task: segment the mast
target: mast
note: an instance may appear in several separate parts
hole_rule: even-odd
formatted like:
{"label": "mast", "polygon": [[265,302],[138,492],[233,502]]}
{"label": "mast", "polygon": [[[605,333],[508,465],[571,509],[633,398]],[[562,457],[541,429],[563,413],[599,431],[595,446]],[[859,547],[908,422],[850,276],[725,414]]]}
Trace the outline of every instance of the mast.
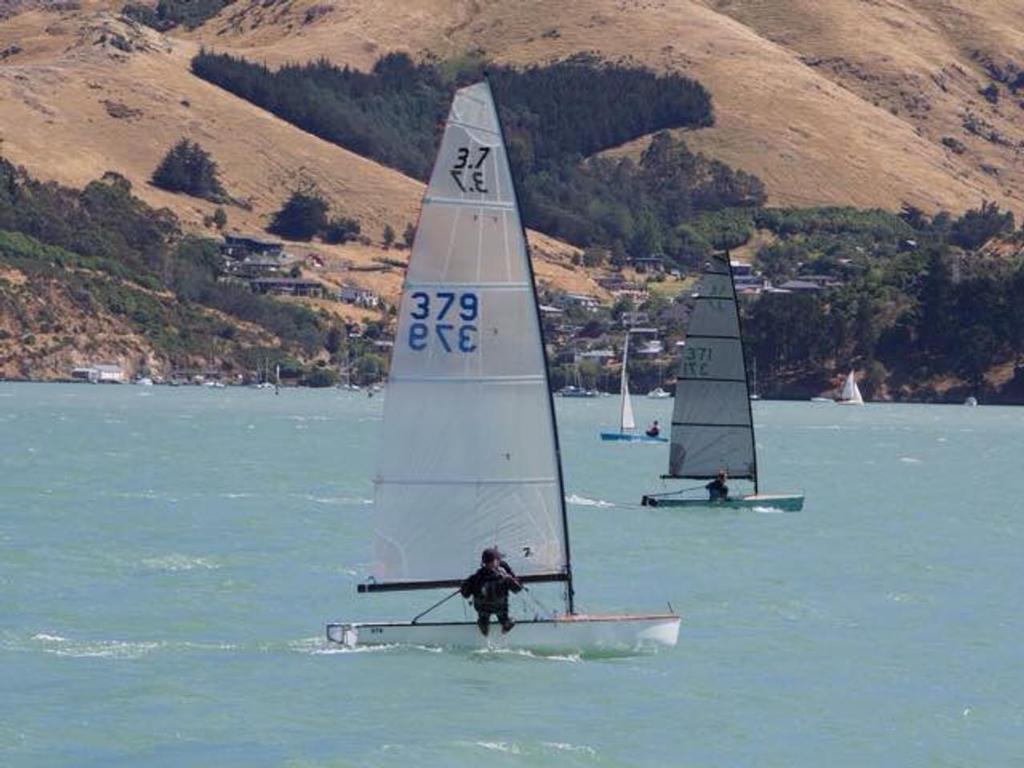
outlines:
{"label": "mast", "polygon": [[[554,443],[558,485],[558,501],[561,512],[565,558],[566,582],[566,606],[568,615],[574,615],[574,588],[572,575],[568,520],[565,499],[564,477],[562,465],[559,436],[551,383],[550,369],[547,363],[546,343],[536,287],[536,283],[528,237],[522,218],[522,212],[515,174],[511,172],[511,160],[508,159],[513,200],[518,212],[522,238],[526,249],[526,262],[540,336],[541,349],[544,360],[544,366],[548,403]],[[507,149],[506,137],[500,114],[493,96],[489,78],[485,72],[484,81],[488,93],[494,106],[501,143]]]}
{"label": "mast", "polygon": [[[757,461],[756,440],[754,434],[754,425],[749,388],[749,381],[746,375],[746,360],[742,317],[739,308],[738,300],[735,291],[735,285],[730,253],[726,249],[725,256],[729,271],[729,278],[732,290],[732,298],[736,316],[736,321],[739,332],[739,340],[741,357],[744,373],[744,383],[747,390],[746,397],[750,429],[751,454],[753,458],[753,479],[755,496],[759,491],[759,483],[757,467]],[[755,360],[755,377],[756,375],[756,358]]]}

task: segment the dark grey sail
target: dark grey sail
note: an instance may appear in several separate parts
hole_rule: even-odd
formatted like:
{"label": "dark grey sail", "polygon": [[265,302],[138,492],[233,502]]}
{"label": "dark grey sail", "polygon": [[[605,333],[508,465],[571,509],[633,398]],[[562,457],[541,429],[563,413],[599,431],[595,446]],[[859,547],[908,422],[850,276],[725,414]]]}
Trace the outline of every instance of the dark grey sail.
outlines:
{"label": "dark grey sail", "polygon": [[674,403],[668,476],[679,478],[712,478],[722,469],[732,478],[751,479],[757,487],[756,457],[752,419],[736,297],[728,255],[716,254],[710,258],[694,295],[685,344],[679,365]]}

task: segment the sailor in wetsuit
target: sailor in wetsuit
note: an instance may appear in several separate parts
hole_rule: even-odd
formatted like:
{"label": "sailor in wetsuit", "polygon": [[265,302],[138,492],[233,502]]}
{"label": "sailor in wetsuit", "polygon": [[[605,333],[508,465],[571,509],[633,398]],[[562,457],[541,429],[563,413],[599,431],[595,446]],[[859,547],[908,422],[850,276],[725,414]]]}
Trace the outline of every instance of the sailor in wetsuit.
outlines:
{"label": "sailor in wetsuit", "polygon": [[728,500],[729,489],[725,482],[727,475],[725,470],[720,470],[717,475],[716,479],[708,483],[705,487],[708,491],[709,495],[709,501],[723,501]]}
{"label": "sailor in wetsuit", "polygon": [[488,636],[491,613],[496,615],[504,633],[510,632],[515,623],[508,617],[508,592],[518,593],[523,587],[496,547],[484,550],[481,557],[481,567],[463,582],[459,590],[464,598],[472,597],[474,607],[478,614],[477,625],[484,636]]}
{"label": "sailor in wetsuit", "polygon": [[646,431],[646,435],[649,437],[659,437],[660,431],[658,420],[654,420],[652,424]]}

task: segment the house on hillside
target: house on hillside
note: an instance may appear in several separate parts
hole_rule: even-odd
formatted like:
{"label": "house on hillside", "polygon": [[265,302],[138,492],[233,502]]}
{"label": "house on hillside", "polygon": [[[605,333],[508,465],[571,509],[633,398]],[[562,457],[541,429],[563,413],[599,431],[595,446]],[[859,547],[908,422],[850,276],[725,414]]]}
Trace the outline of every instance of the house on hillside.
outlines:
{"label": "house on hillside", "polygon": [[761,274],[754,271],[752,265],[747,262],[732,260],[730,264],[736,293],[740,295],[758,295],[771,285],[768,279]]}
{"label": "house on hillside", "polygon": [[559,296],[555,299],[555,303],[563,307],[577,306],[589,312],[593,312],[600,308],[600,302],[595,297],[584,294],[567,293]]}
{"label": "house on hillside", "polygon": [[302,278],[280,277],[262,277],[249,280],[250,289],[255,293],[270,295],[318,298],[325,298],[327,294],[325,285],[316,280]]}
{"label": "house on hillside", "polygon": [[648,255],[650,256],[635,257],[630,260],[631,266],[638,272],[655,272],[660,273],[665,271],[665,261],[663,257],[658,255]]}
{"label": "house on hillside", "polygon": [[220,249],[225,272],[230,276],[245,279],[272,277],[282,272],[287,256],[283,249],[283,243],[246,236],[234,235],[226,235]]}
{"label": "house on hillside", "polygon": [[792,279],[774,288],[771,292],[778,293],[817,293],[822,291],[823,287],[818,283],[800,279]]}
{"label": "house on hillside", "polygon": [[380,297],[371,291],[351,284],[345,284],[338,289],[337,298],[341,302],[371,309],[379,308],[380,302]]}
{"label": "house on hillside", "polygon": [[92,383],[125,383],[126,379],[124,370],[118,364],[92,364],[94,365],[77,367],[73,368],[71,372],[71,379],[77,381],[86,381]]}
{"label": "house on hillside", "polygon": [[284,257],[283,243],[251,236],[235,235],[225,235],[221,250],[222,255],[237,260],[241,260],[250,255],[256,255],[270,257]]}
{"label": "house on hillside", "polygon": [[649,313],[645,311],[624,311],[621,316],[620,321],[620,326],[624,328],[631,328],[635,326],[649,325],[651,321]]}
{"label": "house on hillside", "polygon": [[616,358],[615,353],[609,349],[598,349],[575,352],[573,358],[573,362],[577,365],[586,361],[592,361],[603,367],[610,361]]}

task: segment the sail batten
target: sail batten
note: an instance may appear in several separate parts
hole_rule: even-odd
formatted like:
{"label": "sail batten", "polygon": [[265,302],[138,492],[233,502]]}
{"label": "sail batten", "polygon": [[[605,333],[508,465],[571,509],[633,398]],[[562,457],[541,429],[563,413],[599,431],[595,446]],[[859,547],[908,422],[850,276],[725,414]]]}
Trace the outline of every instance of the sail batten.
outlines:
{"label": "sail batten", "polygon": [[756,457],[752,420],[737,301],[728,256],[715,253],[707,264],[696,292],[687,330],[686,341],[678,368],[671,434],[668,477],[705,480],[724,470],[730,477],[757,480]]}
{"label": "sail batten", "polygon": [[374,589],[424,588],[401,585],[448,584],[463,577],[477,564],[482,548],[497,545],[520,577],[570,580],[567,530],[557,443],[532,272],[507,156],[489,86],[482,83],[457,91],[424,200],[401,299],[384,415],[383,438],[375,487]]}

